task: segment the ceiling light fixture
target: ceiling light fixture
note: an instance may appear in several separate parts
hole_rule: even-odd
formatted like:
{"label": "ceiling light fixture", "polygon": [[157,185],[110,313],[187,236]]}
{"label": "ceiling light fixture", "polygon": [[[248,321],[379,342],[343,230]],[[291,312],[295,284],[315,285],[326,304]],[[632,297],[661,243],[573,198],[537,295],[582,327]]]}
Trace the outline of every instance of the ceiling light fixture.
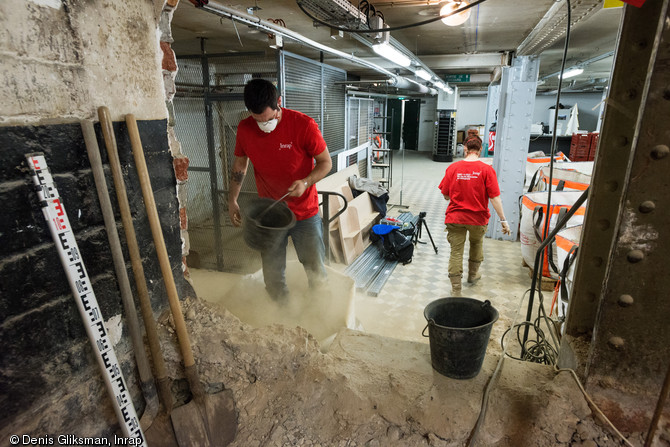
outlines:
{"label": "ceiling light fixture", "polygon": [[420,68],[416,70],[414,74],[419,77],[427,81],[429,81],[432,77],[430,73],[429,73],[425,70],[421,68]]}
{"label": "ceiling light fixture", "polygon": [[434,83],[434,85],[436,88],[443,89],[445,88],[445,84],[440,81],[438,81]]}
{"label": "ceiling light fixture", "polygon": [[379,44],[374,44],[372,47],[374,52],[387,59],[403,67],[409,67],[411,63],[411,59],[389,44],[385,43],[381,43]]}
{"label": "ceiling light fixture", "polygon": [[567,70],[563,72],[562,77],[559,73],[559,78],[565,79],[579,75],[583,73],[584,69],[583,68],[575,67],[577,68],[572,68]]}
{"label": "ceiling light fixture", "polygon": [[[467,10],[441,19],[443,23],[449,26],[459,26],[469,19],[471,13],[471,9]],[[440,10],[440,16],[444,16],[457,10],[468,5],[467,1],[453,1],[453,0],[443,6]]]}

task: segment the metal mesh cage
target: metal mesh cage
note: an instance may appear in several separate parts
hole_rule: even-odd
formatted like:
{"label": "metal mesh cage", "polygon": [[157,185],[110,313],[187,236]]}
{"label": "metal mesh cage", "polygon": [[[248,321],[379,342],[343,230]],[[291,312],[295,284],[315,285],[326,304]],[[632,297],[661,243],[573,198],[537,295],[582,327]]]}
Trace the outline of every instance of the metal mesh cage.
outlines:
{"label": "metal mesh cage", "polygon": [[325,140],[331,150],[339,150],[345,148],[345,89],[344,84],[336,84],[336,82],[342,82],[346,80],[346,73],[342,71],[333,69],[324,65],[323,75],[324,111],[322,132]]}
{"label": "metal mesh cage", "polygon": [[300,111],[314,119],[321,129],[322,127],[322,115],[321,88],[322,84],[321,73],[321,67],[316,63],[285,54],[284,57],[284,73],[285,73],[283,85],[284,95],[283,104],[288,108]]}
{"label": "metal mesh cage", "polygon": [[286,107],[305,113],[316,121],[328,146],[330,152],[336,152],[345,148],[345,89],[343,83],[346,79],[346,72],[284,51],[281,56],[284,62],[283,103]]}
{"label": "metal mesh cage", "polygon": [[373,127],[373,102],[371,99],[350,97],[348,100],[348,148],[353,148],[371,142]]}
{"label": "metal mesh cage", "polygon": [[[177,91],[174,101],[175,131],[183,152],[190,159],[186,202],[190,248],[193,255],[189,261],[192,267],[198,267],[237,272],[249,272],[260,268],[259,255],[244,244],[240,228],[233,227],[228,217],[227,200],[230,168],[233,162],[237,123],[248,115],[243,102],[242,94],[245,83],[252,78],[259,77],[273,81],[277,79],[277,60],[275,56],[262,53],[211,56],[206,58],[207,65],[203,66],[201,56],[178,58],[179,69],[176,81]],[[238,202],[242,208],[248,199],[257,195],[251,164],[244,181]],[[209,92],[203,84],[206,78],[209,82]]]}

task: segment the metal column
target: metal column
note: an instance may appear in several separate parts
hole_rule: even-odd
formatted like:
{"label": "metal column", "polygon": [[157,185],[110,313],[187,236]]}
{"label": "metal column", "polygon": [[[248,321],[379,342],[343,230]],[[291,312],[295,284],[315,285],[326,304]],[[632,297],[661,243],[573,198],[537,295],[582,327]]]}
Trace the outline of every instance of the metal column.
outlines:
{"label": "metal column", "polygon": [[213,107],[211,97],[211,92],[210,67],[208,57],[205,50],[205,39],[201,38],[201,56],[203,83],[204,102],[205,108],[206,130],[210,179],[210,192],[212,200],[212,211],[214,230],[214,250],[216,254],[216,262],[217,270],[221,271],[224,267],[223,256],[223,250],[221,232],[221,212],[219,207],[216,156],[213,119]]}
{"label": "metal column", "polygon": [[[647,431],[670,360],[670,327],[668,323],[670,304],[667,295],[670,284],[667,262],[670,249],[670,194],[670,128],[666,125],[670,120],[670,32],[668,10],[669,0],[646,2],[641,8],[625,6],[610,90],[582,235],[572,298],[568,312],[566,332],[573,337],[565,337],[561,351],[587,339],[592,327],[588,358],[582,358],[587,389],[612,421],[623,431]],[[584,353],[583,346],[574,352]]]}
{"label": "metal column", "polygon": [[521,213],[517,202],[524,192],[525,170],[534,105],[539,67],[539,59],[535,56],[524,56],[515,58],[510,68],[503,68],[500,89],[497,130],[493,166],[497,173],[505,215],[511,229],[511,235],[502,235],[499,218],[490,205],[491,217],[486,236],[497,239],[517,240]]}
{"label": "metal column", "polygon": [[483,155],[488,157],[488,132],[492,125],[492,123],[497,121],[496,114],[498,110],[500,99],[500,84],[495,84],[488,87],[486,117],[484,135],[481,136],[484,148]]}

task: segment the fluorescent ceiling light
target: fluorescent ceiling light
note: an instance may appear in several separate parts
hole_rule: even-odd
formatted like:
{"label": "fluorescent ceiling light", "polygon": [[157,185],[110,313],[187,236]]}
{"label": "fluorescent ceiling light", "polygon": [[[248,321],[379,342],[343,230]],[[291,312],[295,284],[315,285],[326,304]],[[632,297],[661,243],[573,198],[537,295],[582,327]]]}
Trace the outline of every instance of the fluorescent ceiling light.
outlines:
{"label": "fluorescent ceiling light", "polygon": [[415,75],[427,81],[431,79],[432,77],[430,73],[429,73],[425,70],[421,68],[420,68],[415,71]]}
{"label": "fluorescent ceiling light", "polygon": [[576,76],[583,73],[584,69],[580,68],[573,68],[567,70],[563,72],[562,77],[559,73],[559,78],[565,79]]}
{"label": "fluorescent ceiling light", "polygon": [[382,44],[374,44],[372,47],[375,52],[376,53],[385,58],[403,67],[409,67],[411,63],[410,58],[406,56],[398,50],[392,46],[383,42]]}
{"label": "fluorescent ceiling light", "polygon": [[444,89],[445,88],[445,84],[439,81],[438,81],[434,83],[434,86],[440,89]]}
{"label": "fluorescent ceiling light", "polygon": [[[441,19],[443,23],[449,26],[459,26],[469,19],[471,13],[471,9],[466,10],[466,11],[453,15],[446,17]],[[443,6],[440,10],[440,16],[443,16],[459,9],[463,7],[468,6],[468,3],[464,1],[453,1],[453,0]]]}
{"label": "fluorescent ceiling light", "polygon": [[453,94],[454,92],[454,90],[450,87],[446,87],[444,90],[445,92],[449,94]]}

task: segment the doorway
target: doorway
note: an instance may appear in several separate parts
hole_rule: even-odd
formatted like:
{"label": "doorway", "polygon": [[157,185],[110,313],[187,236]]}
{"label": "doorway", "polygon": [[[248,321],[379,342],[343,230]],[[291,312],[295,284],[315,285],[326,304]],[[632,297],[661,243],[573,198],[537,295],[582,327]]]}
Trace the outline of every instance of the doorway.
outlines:
{"label": "doorway", "polygon": [[421,101],[418,99],[409,99],[403,101],[405,102],[403,122],[403,131],[404,149],[418,151],[419,129],[419,120]]}
{"label": "doorway", "polygon": [[403,105],[403,101],[399,99],[395,99],[389,98],[387,101],[387,116],[390,116],[390,129],[389,148],[393,150],[399,150],[400,148],[402,123]]}

